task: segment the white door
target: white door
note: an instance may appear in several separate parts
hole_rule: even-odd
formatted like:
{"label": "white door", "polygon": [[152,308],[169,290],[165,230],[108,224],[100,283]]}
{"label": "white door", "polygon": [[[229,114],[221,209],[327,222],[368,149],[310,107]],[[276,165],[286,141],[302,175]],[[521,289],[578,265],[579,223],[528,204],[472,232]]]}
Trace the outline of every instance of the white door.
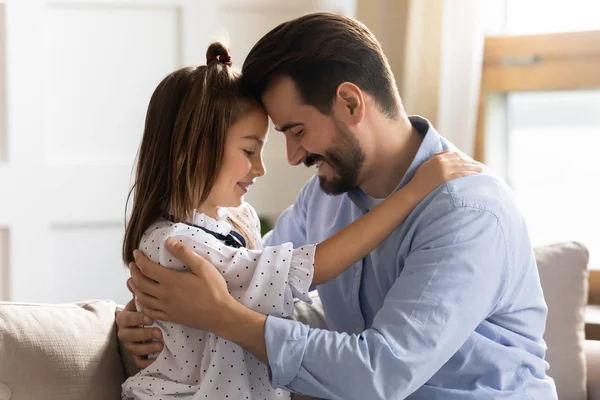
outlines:
{"label": "white door", "polygon": [[[211,41],[228,36],[235,64],[240,64],[256,40],[280,22],[315,10],[327,10],[349,14],[353,12],[353,1],[271,1],[129,0],[7,0],[3,6],[0,1],[0,54],[6,69],[5,77],[0,69],[0,131],[0,295],[3,300],[37,302],[65,302],[100,298],[125,303],[130,297],[124,284],[129,274],[121,260],[126,198],[130,186],[135,156],[141,138],[146,107],[153,89],[165,75],[182,66],[203,64],[207,46]],[[282,137],[273,131],[266,153],[267,175],[248,199],[263,215],[276,216],[289,204],[312,171],[287,166]]]}

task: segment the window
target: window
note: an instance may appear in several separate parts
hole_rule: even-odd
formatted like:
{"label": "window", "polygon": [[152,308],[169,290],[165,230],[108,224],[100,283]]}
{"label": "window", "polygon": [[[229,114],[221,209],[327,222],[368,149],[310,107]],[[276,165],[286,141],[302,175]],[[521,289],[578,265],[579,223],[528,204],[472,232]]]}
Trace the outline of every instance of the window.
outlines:
{"label": "window", "polygon": [[584,243],[590,250],[590,268],[600,268],[600,158],[600,90],[581,91],[521,92],[507,94],[506,102],[507,148],[506,153],[508,157],[506,175],[507,180],[512,187],[526,217],[531,237],[535,245],[574,240]]}

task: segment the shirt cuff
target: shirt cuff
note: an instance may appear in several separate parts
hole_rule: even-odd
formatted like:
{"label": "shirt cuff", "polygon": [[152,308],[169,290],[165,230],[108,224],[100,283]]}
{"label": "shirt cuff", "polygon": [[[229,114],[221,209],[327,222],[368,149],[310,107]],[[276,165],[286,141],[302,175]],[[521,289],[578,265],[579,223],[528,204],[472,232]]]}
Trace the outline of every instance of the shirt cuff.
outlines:
{"label": "shirt cuff", "polygon": [[265,327],[265,337],[268,359],[271,371],[271,382],[274,387],[285,388],[295,379],[301,366],[307,344],[309,327],[299,322],[268,316]]}

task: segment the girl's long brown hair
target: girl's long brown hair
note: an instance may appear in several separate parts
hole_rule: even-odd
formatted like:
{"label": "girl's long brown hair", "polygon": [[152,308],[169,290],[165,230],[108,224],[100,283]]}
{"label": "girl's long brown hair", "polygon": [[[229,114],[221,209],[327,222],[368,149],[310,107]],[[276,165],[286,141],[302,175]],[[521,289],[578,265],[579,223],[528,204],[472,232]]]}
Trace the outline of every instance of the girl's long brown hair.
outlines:
{"label": "girl's long brown hair", "polygon": [[122,256],[126,265],[133,260],[133,251],[138,248],[144,231],[167,211],[178,221],[184,222],[191,219],[193,210],[205,201],[213,186],[222,164],[227,130],[258,104],[241,90],[239,74],[232,69],[227,48],[222,43],[216,42],[209,46],[206,54],[208,62],[206,66],[182,68],[172,73],[162,80],[151,97],[146,116],[143,138],[139,149],[135,181],[129,193],[128,200],[133,193],[132,215],[126,225]]}

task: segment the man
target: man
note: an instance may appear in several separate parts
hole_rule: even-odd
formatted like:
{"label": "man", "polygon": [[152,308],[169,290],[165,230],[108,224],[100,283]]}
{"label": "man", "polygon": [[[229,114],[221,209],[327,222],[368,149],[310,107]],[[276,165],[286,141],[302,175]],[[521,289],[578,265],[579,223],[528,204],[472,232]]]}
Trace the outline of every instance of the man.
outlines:
{"label": "man", "polygon": [[[212,332],[242,346],[271,367],[273,386],[328,399],[553,399],[557,397],[552,379],[546,376],[544,332],[547,311],[525,223],[508,187],[495,177],[485,174],[447,182],[420,203],[401,227],[367,257],[334,280],[318,287],[330,330],[310,329],[301,323],[255,313],[232,299],[218,270],[179,243],[168,243],[169,249],[195,271],[190,275],[166,270],[137,254],[132,270],[134,293],[150,318],[172,321]],[[424,118],[406,117],[390,67],[375,37],[361,23],[335,14],[317,13],[281,24],[260,40],[248,55],[242,71],[247,87],[259,98],[276,126],[286,137],[288,160],[291,165],[317,165],[317,173],[302,190],[294,204],[280,217],[267,245],[291,241],[295,246],[322,241],[370,210],[391,193],[403,186],[414,174],[418,166],[438,152],[452,147]],[[147,339],[151,331],[130,328],[142,321],[139,313],[120,314],[121,338],[130,342]],[[137,347],[137,354],[151,353],[147,348]]]}

